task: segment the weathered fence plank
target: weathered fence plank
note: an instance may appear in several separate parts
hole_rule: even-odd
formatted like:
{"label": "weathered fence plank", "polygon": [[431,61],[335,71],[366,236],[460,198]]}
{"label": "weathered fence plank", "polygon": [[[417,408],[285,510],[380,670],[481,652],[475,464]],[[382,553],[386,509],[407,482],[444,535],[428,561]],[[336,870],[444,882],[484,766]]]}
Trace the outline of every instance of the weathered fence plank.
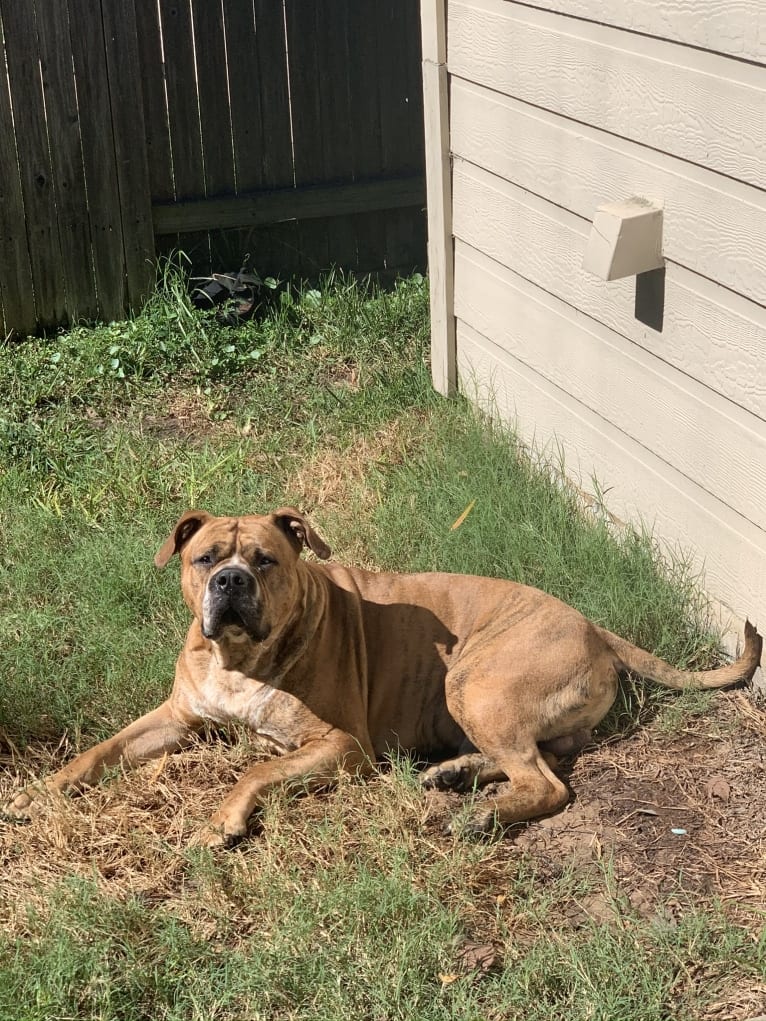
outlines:
{"label": "weathered fence plank", "polygon": [[282,11],[269,0],[254,0],[253,7],[255,13],[257,62],[258,66],[261,127],[260,145],[262,181],[265,186],[278,186],[294,180],[294,165],[287,59],[287,38]]}
{"label": "weathered fence plank", "polygon": [[[352,167],[354,180],[367,180],[380,174],[383,160],[383,146],[381,134],[381,73],[378,63],[384,64],[384,54],[380,54],[372,36],[374,29],[370,23],[371,13],[366,4],[351,4],[348,13],[348,34],[350,42],[348,57],[348,89],[353,101],[351,117],[355,133],[365,136],[365,145],[355,144],[352,153]],[[380,253],[381,238],[386,237],[387,213],[374,210],[354,216],[358,266],[361,273],[371,269]],[[357,45],[356,40],[366,39],[366,45]]]}
{"label": "weathered fence plank", "polygon": [[38,5],[37,27],[54,196],[57,213],[60,244],[65,257],[62,264],[66,295],[66,308],[69,322],[97,316],[99,310],[94,276],[89,213],[83,159],[83,150],[70,40],[70,18],[66,0],[49,0],[44,6]]}
{"label": "weathered fence plank", "polygon": [[26,229],[35,298],[37,322],[46,327],[53,327],[66,320],[66,294],[63,257],[60,246],[41,79],[40,74],[37,30],[33,6],[13,0],[1,0],[0,7],[4,29],[6,54],[25,215]]}
{"label": "weathered fence plank", "polygon": [[[422,97],[422,85],[420,75],[415,79],[412,68],[419,68],[421,59],[419,5],[413,4],[399,10],[388,5],[380,5],[380,27],[376,34],[379,52],[385,56],[385,62],[380,71],[386,101],[381,104],[381,132],[383,143],[383,168],[386,173],[405,174],[421,171],[424,163]],[[389,265],[399,266],[407,260],[416,245],[414,241],[416,229],[423,238],[425,217],[395,215],[386,219],[386,257]]]}
{"label": "weathered fence plank", "polygon": [[[334,140],[332,145],[324,144],[322,170],[326,180],[342,180],[356,179],[354,164],[354,150],[357,138],[367,133],[362,125],[358,125],[354,116],[354,96],[349,86],[347,69],[351,50],[355,43],[349,32],[349,12],[354,0],[345,0],[334,7],[335,19],[321,18],[317,27],[322,59],[325,65],[337,70],[331,88],[320,88],[321,114],[325,132]],[[326,222],[327,248],[326,261],[321,270],[332,264],[354,270],[358,269],[357,227],[350,217],[336,216]],[[320,85],[324,84],[326,76],[320,70]]]}
{"label": "weathered fence plank", "polygon": [[201,133],[204,165],[205,195],[214,195],[235,190],[235,180],[227,78],[227,61],[224,26],[220,1],[196,0],[193,6],[193,22]]}
{"label": "weathered fence plank", "polygon": [[191,12],[189,3],[179,3],[174,0],[160,0],[162,34],[165,58],[166,82],[176,199],[196,198],[205,196],[201,131],[199,115]]}
{"label": "weathered fence plank", "polygon": [[[346,153],[345,176],[349,176],[348,106],[340,92],[339,69],[345,80],[343,50],[344,38],[338,38],[337,27],[344,12],[345,0],[338,0],[331,11],[319,11],[316,5],[307,5],[299,0],[287,0],[285,7],[293,135],[295,180],[296,186],[315,184],[344,175],[336,172],[330,145]],[[303,276],[315,276],[330,264],[328,228],[324,223],[306,222],[299,225],[299,243],[304,256],[302,270]]]}
{"label": "weathered fence plank", "polygon": [[[206,195],[203,151],[195,57],[191,0],[180,3],[175,0],[160,0],[161,29],[165,64],[165,82],[170,133],[175,199],[180,200],[202,198]],[[182,241],[176,240],[197,264],[205,266],[209,263],[209,238],[206,233],[194,235],[190,233]]]}
{"label": "weathered fence plank", "polygon": [[111,121],[110,95],[101,19],[92,17],[92,0],[69,0],[70,23],[77,28],[70,35],[80,117],[80,126],[90,232],[99,317],[108,321],[118,319],[124,314],[126,302],[123,235],[118,178]]}
{"label": "weathered fence plank", "polygon": [[145,138],[151,193],[154,201],[171,201],[175,196],[170,139],[169,115],[165,92],[165,78],[160,20],[156,0],[135,0],[139,61],[141,69]]}
{"label": "weathered fence plank", "polygon": [[35,309],[32,276],[27,245],[22,192],[17,159],[8,79],[4,60],[0,72],[0,191],[0,320],[1,338],[14,331],[23,334],[33,331],[37,322]]}
{"label": "weathered fence plank", "polygon": [[127,282],[127,297],[132,308],[138,308],[148,295],[154,280],[154,243],[151,212],[151,201],[143,115],[143,103],[134,0],[122,0],[119,4],[107,4],[103,6],[105,46],[112,101],[112,122],[117,173],[121,201],[124,253]]}

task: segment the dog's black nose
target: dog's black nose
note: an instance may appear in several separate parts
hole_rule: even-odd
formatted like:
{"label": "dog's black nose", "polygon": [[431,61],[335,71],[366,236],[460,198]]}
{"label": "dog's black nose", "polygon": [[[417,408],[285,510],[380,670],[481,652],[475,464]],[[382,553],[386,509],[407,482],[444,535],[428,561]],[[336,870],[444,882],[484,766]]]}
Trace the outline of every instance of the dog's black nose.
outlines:
{"label": "dog's black nose", "polygon": [[224,568],[217,573],[212,580],[213,586],[222,593],[227,593],[231,595],[244,592],[249,587],[250,577],[247,572],[237,568]]}

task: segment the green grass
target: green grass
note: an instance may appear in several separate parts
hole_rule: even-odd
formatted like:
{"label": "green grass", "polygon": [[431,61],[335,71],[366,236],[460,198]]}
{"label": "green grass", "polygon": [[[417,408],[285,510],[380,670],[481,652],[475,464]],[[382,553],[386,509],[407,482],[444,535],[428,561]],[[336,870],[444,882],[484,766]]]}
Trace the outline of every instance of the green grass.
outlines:
{"label": "green grass", "polygon": [[[489,424],[460,403],[444,402],[433,409],[417,453],[394,471],[385,473],[379,480],[383,495],[376,517],[378,561],[391,570],[404,563],[409,570],[439,570],[507,577],[544,589],[576,607],[589,618],[656,650],[661,655],[685,666],[711,654],[714,636],[705,635],[705,601],[687,564],[680,558],[674,563],[661,554],[648,531],[617,531],[602,518],[586,518],[576,492],[561,482],[559,467],[522,449],[502,427]],[[474,507],[457,530],[449,527],[474,500]]]}
{"label": "green grass", "polygon": [[[0,729],[16,747],[68,737],[75,749],[91,744],[164,698],[187,624],[174,569],[157,574],[150,561],[178,514],[191,505],[228,513],[264,510],[304,498],[314,465],[336,465],[345,493],[327,505],[310,506],[331,544],[389,569],[462,571],[510,577],[546,588],[598,621],[681,665],[706,666],[717,655],[703,600],[682,558],[663,560],[649,534],[616,531],[586,515],[555,469],[521,449],[507,433],[480,420],[463,401],[444,402],[432,395],[425,352],[428,333],[426,283],[416,276],[385,294],[339,278],[304,294],[287,289],[259,319],[232,330],[191,309],[176,275],[168,272],[151,304],[134,321],[86,329],[0,349],[0,667]],[[684,907],[677,925],[637,918],[615,899],[615,922],[561,925],[561,908],[592,888],[611,898],[608,868],[583,871],[567,863],[553,879],[508,846],[437,842],[422,816],[422,802],[407,762],[381,778],[299,804],[283,793],[266,808],[265,835],[221,860],[167,848],[149,851],[178,881],[154,901],[98,874],[89,880],[87,858],[69,880],[47,887],[0,940],[0,1019],[371,1019],[660,1019],[697,1016],[731,978],[756,975],[764,966],[764,948],[712,903]],[[490,938],[499,949],[497,967],[481,979],[455,974],[456,948],[464,937]],[[639,692],[622,700],[608,726],[627,730],[659,696]],[[25,831],[19,831],[3,869],[20,868]],[[473,499],[475,506],[459,529],[449,528]],[[366,460],[354,450],[365,439]]]}

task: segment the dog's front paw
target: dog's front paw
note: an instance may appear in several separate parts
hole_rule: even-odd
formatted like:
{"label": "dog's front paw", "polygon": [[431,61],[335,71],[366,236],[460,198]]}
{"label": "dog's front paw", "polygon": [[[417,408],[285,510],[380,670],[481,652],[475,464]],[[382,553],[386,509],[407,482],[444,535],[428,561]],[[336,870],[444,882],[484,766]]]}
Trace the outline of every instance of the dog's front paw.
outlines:
{"label": "dog's front paw", "polygon": [[23,790],[10,802],[2,808],[1,814],[4,819],[14,822],[28,822],[42,811],[45,798],[47,792],[45,788],[37,789],[29,787]]}
{"label": "dog's front paw", "polygon": [[439,764],[428,768],[421,773],[420,778],[421,787],[427,790],[450,791],[465,792],[471,789],[475,774],[465,766],[455,765],[451,764]]}
{"label": "dog's front paw", "polygon": [[246,835],[247,830],[246,826],[234,826],[214,819],[194,833],[189,842],[189,847],[205,847],[213,849],[230,849],[236,846]]}

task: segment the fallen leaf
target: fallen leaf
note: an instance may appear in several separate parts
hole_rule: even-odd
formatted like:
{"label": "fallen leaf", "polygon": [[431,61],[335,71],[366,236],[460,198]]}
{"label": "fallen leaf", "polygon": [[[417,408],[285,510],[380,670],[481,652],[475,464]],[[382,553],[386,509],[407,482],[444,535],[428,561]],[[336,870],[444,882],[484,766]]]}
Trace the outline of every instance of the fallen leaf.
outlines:
{"label": "fallen leaf", "polygon": [[440,973],[438,976],[441,983],[444,986],[448,985],[456,981],[460,977],[456,974],[444,974]]}
{"label": "fallen leaf", "polygon": [[461,526],[471,512],[476,502],[474,498],[456,520],[453,523],[450,528],[452,532]]}

